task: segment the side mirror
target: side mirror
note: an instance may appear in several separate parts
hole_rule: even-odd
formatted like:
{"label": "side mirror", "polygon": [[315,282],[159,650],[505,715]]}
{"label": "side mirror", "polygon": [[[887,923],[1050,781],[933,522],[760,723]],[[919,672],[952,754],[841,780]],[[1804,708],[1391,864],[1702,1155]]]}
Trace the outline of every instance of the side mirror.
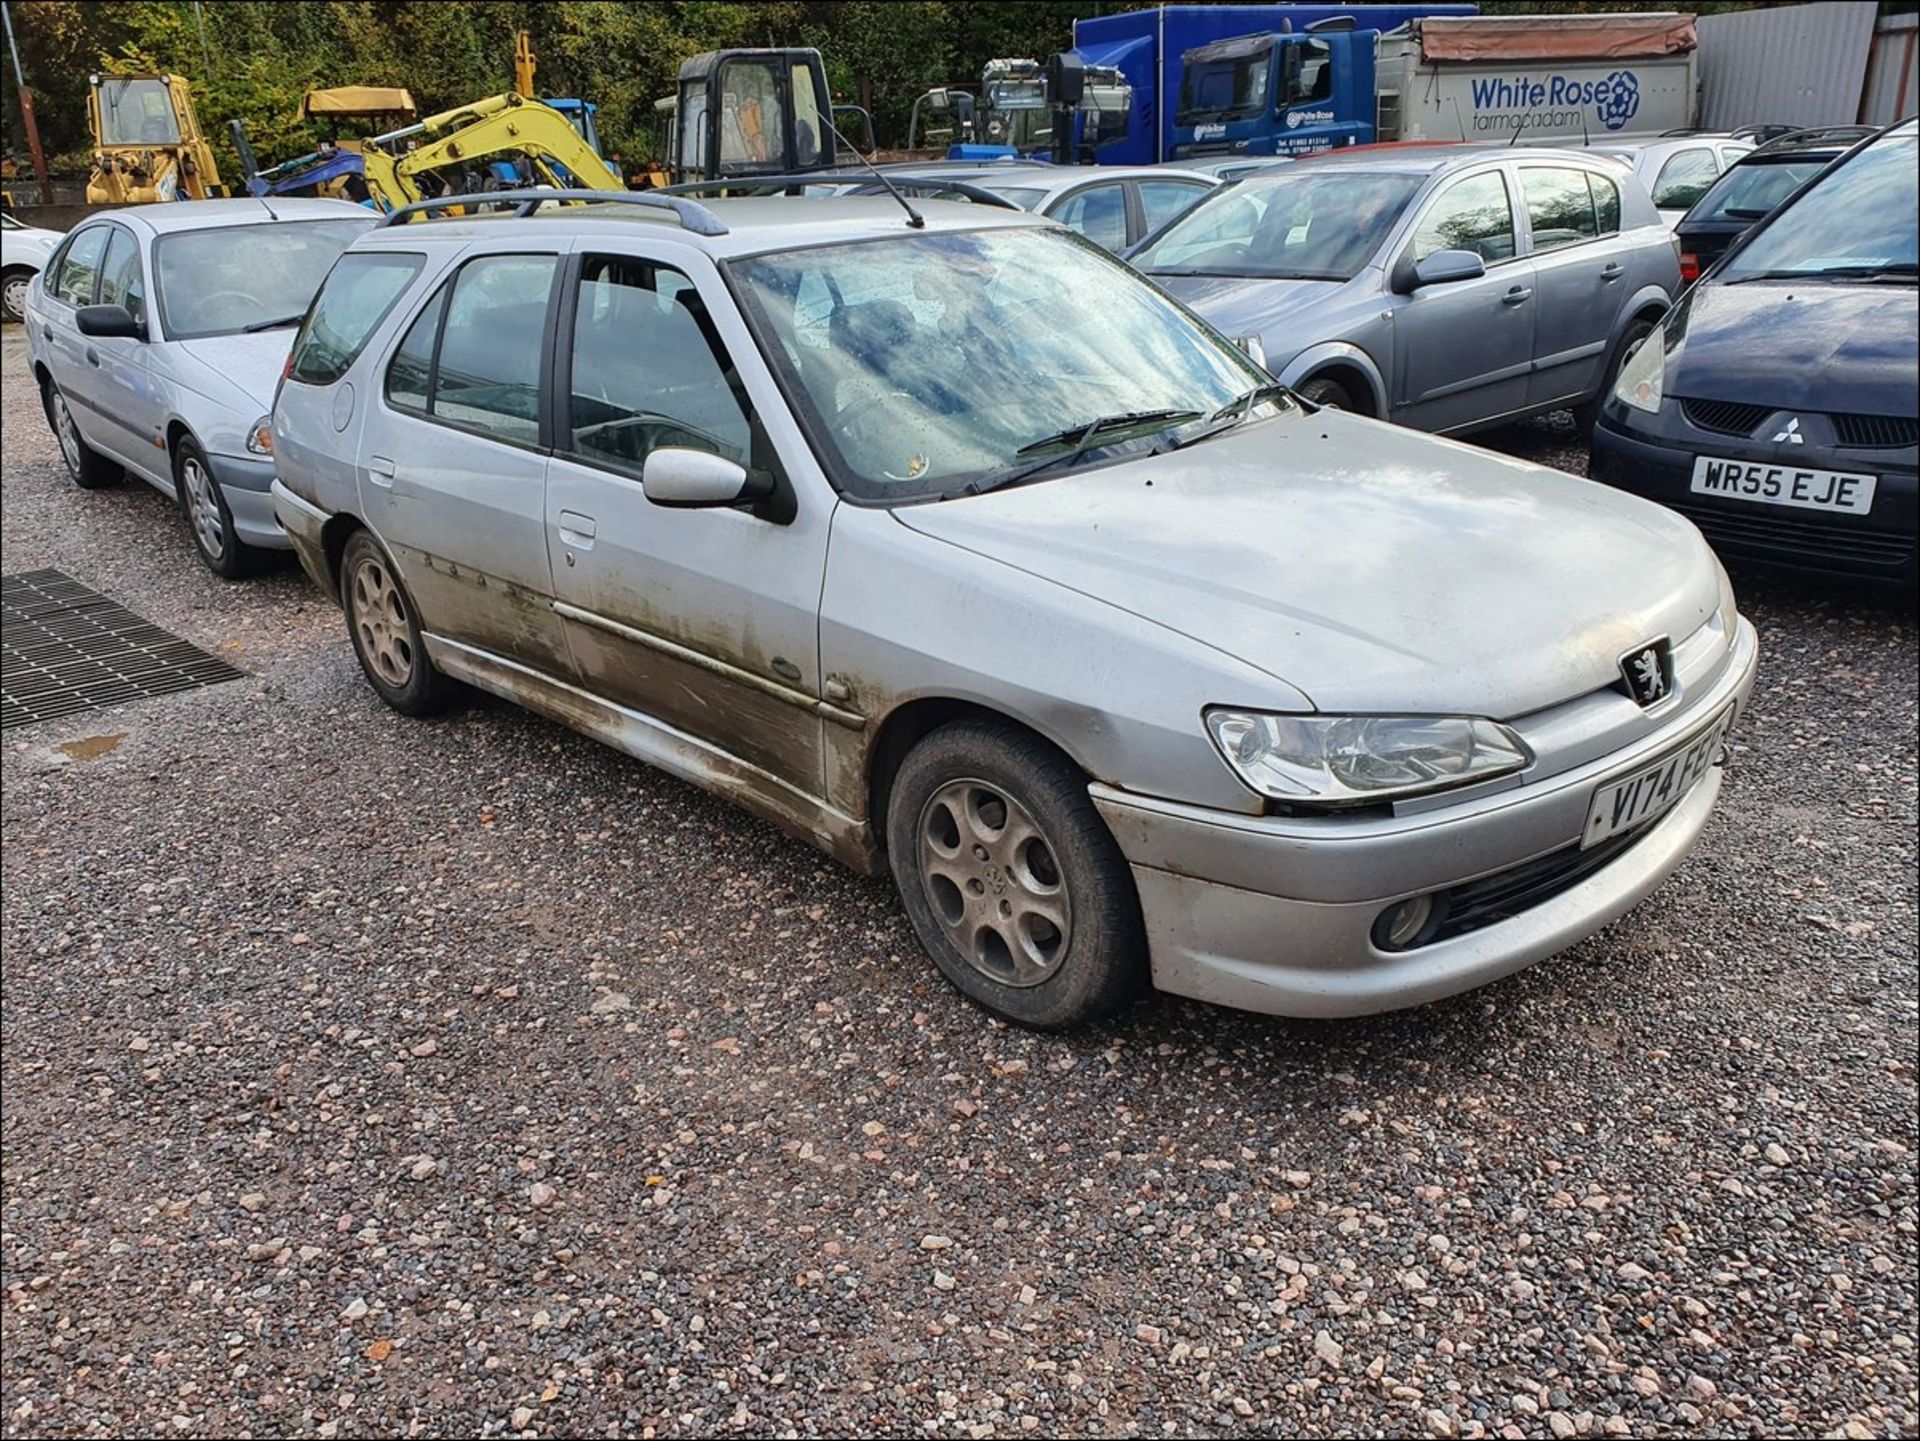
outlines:
{"label": "side mirror", "polygon": [[1257,335],[1245,335],[1234,338],[1233,343],[1239,350],[1264,371],[1267,367],[1267,355],[1261,338]]}
{"label": "side mirror", "polygon": [[75,311],[75,326],[82,335],[95,338],[128,338],[145,341],[146,337],[145,326],[122,305],[107,304],[82,307]]}
{"label": "side mirror", "polygon": [[1486,272],[1484,260],[1476,252],[1464,250],[1441,250],[1433,253],[1413,265],[1411,290],[1433,285],[1452,283],[1483,277]]}
{"label": "side mirror", "polygon": [[642,487],[648,500],[663,507],[678,508],[725,507],[763,498],[772,491],[769,483],[752,476],[740,464],[709,452],[681,447],[663,447],[648,454],[642,469]]}

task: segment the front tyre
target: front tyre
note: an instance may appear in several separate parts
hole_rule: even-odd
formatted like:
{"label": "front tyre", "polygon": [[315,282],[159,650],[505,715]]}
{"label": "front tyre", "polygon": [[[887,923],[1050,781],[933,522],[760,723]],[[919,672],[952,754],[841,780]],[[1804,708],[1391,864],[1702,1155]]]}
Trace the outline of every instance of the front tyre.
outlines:
{"label": "front tyre", "polygon": [[1090,801],[1085,776],[1055,747],[1009,722],[966,719],[928,734],[906,757],[890,790],[886,822],[891,867],[909,920],[943,975],[968,998],[1010,1021],[1036,1029],[1065,1029],[1111,1013],[1140,991],[1146,978],[1146,947],[1137,894],[1125,859]]}
{"label": "front tyre", "polygon": [[174,468],[177,493],[197,552],[208,569],[225,580],[239,580],[249,575],[257,568],[260,552],[241,541],[234,526],[231,512],[204,453],[191,438],[183,438],[175,449]]}
{"label": "front tyre", "polygon": [[451,698],[453,683],[434,667],[426,651],[413,604],[388,556],[371,534],[361,529],[349,539],[344,549],[340,569],[341,600],[355,652],[368,682],[390,707],[409,716],[425,716],[443,709]]}
{"label": "front tyre", "polygon": [[1356,407],[1352,396],[1343,384],[1329,377],[1315,377],[1304,382],[1296,388],[1296,393],[1319,408],[1353,412]]}

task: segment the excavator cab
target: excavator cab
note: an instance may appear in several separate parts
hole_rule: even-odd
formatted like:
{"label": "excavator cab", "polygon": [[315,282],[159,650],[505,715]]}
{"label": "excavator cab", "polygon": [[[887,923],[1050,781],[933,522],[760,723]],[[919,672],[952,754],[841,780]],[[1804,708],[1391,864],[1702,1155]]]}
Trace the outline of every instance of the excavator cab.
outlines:
{"label": "excavator cab", "polygon": [[817,49],[727,49],[696,56],[682,63],[668,138],[668,167],[673,183],[793,173],[834,168],[838,159],[832,117],[834,112],[821,57]]}
{"label": "excavator cab", "polygon": [[87,203],[125,205],[225,195],[210,144],[200,130],[185,78],[175,75],[90,75],[88,108],[95,163],[87,187]]}

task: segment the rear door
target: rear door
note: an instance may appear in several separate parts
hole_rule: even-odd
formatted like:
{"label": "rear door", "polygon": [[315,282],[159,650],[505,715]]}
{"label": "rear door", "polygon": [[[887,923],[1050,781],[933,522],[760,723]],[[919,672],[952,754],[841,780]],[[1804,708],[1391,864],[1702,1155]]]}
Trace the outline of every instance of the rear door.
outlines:
{"label": "rear door", "polygon": [[378,376],[379,391],[360,448],[360,512],[387,546],[418,606],[424,630],[476,650],[564,678],[572,670],[553,599],[544,523],[549,439],[542,416],[544,368],[562,260],[554,249],[496,244],[466,255],[409,319],[396,349]]}
{"label": "rear door", "polygon": [[[818,611],[831,515],[825,508],[796,509],[759,414],[780,402],[730,296],[704,254],[665,244],[653,253],[581,254],[568,281],[557,363],[556,448],[547,491],[547,537],[555,586],[581,684],[589,691],[686,733],[810,798],[822,794]],[[665,446],[707,451],[774,477],[780,501],[751,506],[673,510],[647,500],[641,479],[648,455]]]}
{"label": "rear door", "polygon": [[101,220],[76,230],[43,283],[45,295],[38,322],[43,352],[56,385],[70,398],[69,408],[85,439],[103,449],[104,420],[87,401],[85,342],[74,325],[75,309],[92,304],[113,225]]}
{"label": "rear door", "polygon": [[1440,250],[1467,250],[1480,256],[1487,272],[1480,278],[1424,287],[1408,295],[1393,295],[1394,404],[1391,419],[1423,429],[1444,430],[1473,424],[1524,406],[1532,358],[1536,302],[1532,264],[1521,256],[1509,181],[1497,166],[1446,183],[1425,204],[1402,251],[1400,264],[1415,263]]}
{"label": "rear door", "polygon": [[1529,407],[1583,401],[1598,387],[1617,315],[1632,292],[1633,248],[1642,241],[1620,233],[1620,193],[1615,179],[1577,167],[1522,163],[1516,167],[1538,289],[1533,371],[1526,396]]}

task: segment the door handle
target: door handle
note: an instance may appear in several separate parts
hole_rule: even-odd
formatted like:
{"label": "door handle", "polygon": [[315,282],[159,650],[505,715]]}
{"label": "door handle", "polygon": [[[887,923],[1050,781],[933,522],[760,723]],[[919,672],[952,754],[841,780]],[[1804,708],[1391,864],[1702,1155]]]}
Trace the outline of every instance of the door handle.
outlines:
{"label": "door handle", "polygon": [[1599,273],[1603,283],[1609,283],[1618,280],[1624,272],[1623,267],[1617,263],[1610,263]]}
{"label": "door handle", "polygon": [[41,330],[43,341],[52,342],[53,336],[50,326],[43,324]]}
{"label": "door handle", "polygon": [[578,550],[591,550],[597,531],[597,523],[594,517],[562,508],[558,515],[558,531],[563,544]]}
{"label": "door handle", "polygon": [[1520,305],[1529,299],[1533,292],[1531,288],[1517,285],[1510,288],[1503,298],[1502,303],[1508,306]]}
{"label": "door handle", "polygon": [[368,459],[367,468],[369,478],[374,484],[391,488],[396,472],[396,468],[393,460],[380,456],[373,456]]}
{"label": "door handle", "polygon": [[85,350],[85,357],[87,361],[91,366],[98,367],[101,363],[98,352],[94,348],[90,347]]}

